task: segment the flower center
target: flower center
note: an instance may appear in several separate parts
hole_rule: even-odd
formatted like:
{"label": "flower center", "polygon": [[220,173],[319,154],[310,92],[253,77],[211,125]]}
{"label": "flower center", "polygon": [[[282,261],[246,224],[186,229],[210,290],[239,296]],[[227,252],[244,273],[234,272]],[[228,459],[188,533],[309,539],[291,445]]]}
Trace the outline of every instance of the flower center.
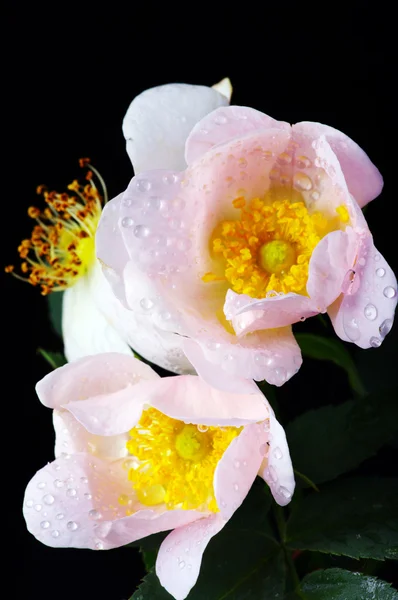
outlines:
{"label": "flower center", "polygon": [[88,159],[80,159],[80,167],[88,166],[90,170],[86,174],[86,185],[80,185],[76,180],[67,186],[75,194],[48,192],[43,186],[39,186],[38,193],[43,194],[47,207],[43,210],[32,206],[28,210],[29,216],[37,221],[31,237],[22,241],[18,249],[22,261],[21,266],[22,276],[15,273],[13,265],[6,267],[6,271],[11,273],[18,278],[41,287],[41,292],[44,296],[53,291],[59,291],[70,287],[91,268],[95,261],[95,234],[101,214],[103,200],[93,179],[93,172],[97,175],[99,181],[103,188],[104,197],[106,202],[106,190],[104,182],[98,172],[89,164]]}
{"label": "flower center", "polygon": [[318,212],[310,213],[303,200],[297,199],[293,201],[281,195],[275,201],[267,193],[264,198],[255,198],[248,202],[242,196],[233,200],[233,206],[241,211],[238,220],[224,220],[217,225],[210,239],[210,252],[213,259],[213,271],[205,274],[202,279],[206,282],[226,281],[229,287],[237,293],[245,294],[257,298],[263,298],[270,294],[291,292],[306,295],[309,263],[314,248],[326,234],[345,225],[348,221],[348,212],[345,206],[339,206],[336,210],[336,217],[328,218]]}
{"label": "flower center", "polygon": [[281,273],[287,271],[296,261],[296,254],[292,244],[283,240],[273,240],[262,245],[259,250],[259,257],[258,261],[261,268],[262,268],[270,274],[275,273]]}
{"label": "flower center", "polygon": [[214,494],[213,484],[214,472],[219,461],[232,440],[239,434],[241,428],[231,427],[222,428],[188,424],[171,418],[153,408],[143,411],[140,421],[129,433],[130,437],[126,445],[130,455],[134,457],[132,465],[128,469],[128,477],[131,482],[136,496],[141,503],[149,506],[165,503],[167,508],[200,509],[217,512],[218,508]]}

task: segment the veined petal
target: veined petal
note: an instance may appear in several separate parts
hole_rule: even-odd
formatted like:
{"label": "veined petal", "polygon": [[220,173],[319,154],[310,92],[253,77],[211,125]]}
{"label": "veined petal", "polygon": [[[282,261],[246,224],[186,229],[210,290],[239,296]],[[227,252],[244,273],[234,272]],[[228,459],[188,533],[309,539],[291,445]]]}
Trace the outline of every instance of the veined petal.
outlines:
{"label": "veined petal", "polygon": [[169,84],[146,90],[134,99],[128,109],[123,122],[123,132],[126,139],[126,148],[136,174],[151,169],[174,169],[181,170],[185,168],[184,151],[185,142],[194,125],[206,115],[221,106],[229,104],[227,97],[215,89],[209,87],[183,84]]}
{"label": "veined petal", "polygon": [[[167,536],[160,547],[156,563],[156,572],[162,586],[177,600],[185,600],[198,578],[204,550],[211,539],[215,535],[223,528],[225,522],[218,513],[206,518],[202,518],[187,526],[177,528]],[[186,556],[181,556],[181,548],[188,549]]]}

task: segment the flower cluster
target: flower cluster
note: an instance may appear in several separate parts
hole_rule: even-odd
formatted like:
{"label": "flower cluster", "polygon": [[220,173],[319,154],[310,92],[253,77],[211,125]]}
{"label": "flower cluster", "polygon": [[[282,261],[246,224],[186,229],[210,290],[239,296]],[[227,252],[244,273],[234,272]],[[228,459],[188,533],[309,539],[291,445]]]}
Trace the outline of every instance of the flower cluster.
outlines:
{"label": "flower cluster", "polygon": [[[46,210],[30,208],[28,213],[37,220],[31,239],[21,242],[22,274],[45,294],[63,290],[63,337],[68,364],[52,372],[36,385],[40,401],[52,410],[56,435],[55,460],[37,472],[27,487],[23,510],[29,531],[49,546],[106,549],[122,546],[159,531],[173,530],[161,544],[155,568],[162,585],[178,600],[185,599],[198,578],[203,551],[213,535],[220,531],[243,501],[258,474],[267,482],[275,501],[283,507],[292,499],[295,483],[285,433],[255,380],[281,386],[298,371],[303,360],[291,325],[326,311],[338,336],[363,348],[379,347],[392,326],[397,297],[397,282],[389,266],[376,248],[361,208],[381,192],[383,178],[364,152],[346,135],[326,125],[304,122],[291,126],[250,108],[229,105],[231,89],[228,79],[212,88],[174,84],[147,90],[131,102],[122,127],[135,173],[125,192],[108,202],[104,185],[102,195],[95,186],[91,164],[83,187],[75,181],[68,187],[73,195],[45,191]],[[160,378],[148,365],[133,356],[133,352],[179,376]]]}

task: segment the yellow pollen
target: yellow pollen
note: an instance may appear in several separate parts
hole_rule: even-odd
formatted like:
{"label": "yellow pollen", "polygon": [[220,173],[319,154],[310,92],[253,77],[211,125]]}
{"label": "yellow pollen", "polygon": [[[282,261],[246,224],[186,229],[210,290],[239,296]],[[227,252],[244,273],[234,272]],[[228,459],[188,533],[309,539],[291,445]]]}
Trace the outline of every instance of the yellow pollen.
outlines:
{"label": "yellow pollen", "polygon": [[[46,206],[43,211],[35,207],[28,208],[28,215],[36,221],[30,239],[23,240],[18,248],[19,255],[23,261],[21,265],[22,275],[16,274],[11,264],[6,270],[18,278],[40,287],[43,295],[70,287],[91,268],[95,260],[95,235],[104,202],[107,198],[106,187],[100,174],[88,163],[88,159],[80,159],[80,167],[91,167],[85,177],[86,181],[84,185],[74,180],[67,188],[75,194],[50,192],[43,186],[37,187],[37,192],[43,195]],[[102,187],[103,197],[100,193],[93,179],[94,171]]]}
{"label": "yellow pollen", "polygon": [[235,199],[232,204],[239,213],[238,219],[221,221],[214,230],[210,239],[210,251],[213,261],[213,271],[205,273],[202,279],[207,283],[224,280],[231,290],[257,298],[265,298],[267,294],[292,292],[307,296],[306,287],[309,265],[313,250],[324,236],[334,230],[341,228],[349,219],[347,208],[342,205],[336,209],[337,217],[328,217],[319,212],[310,212],[301,196],[297,195],[292,199],[285,196],[282,189],[276,196],[269,192],[262,198],[257,198],[247,201],[241,197]]}
{"label": "yellow pollen", "polygon": [[275,273],[281,273],[287,271],[296,261],[296,254],[292,244],[283,240],[274,240],[261,245],[259,252],[259,263],[262,268],[270,274]]}
{"label": "yellow pollen", "polygon": [[130,455],[137,461],[128,471],[128,478],[139,502],[149,506],[165,503],[167,510],[175,508],[209,510],[217,513],[218,508],[214,494],[213,481],[216,466],[231,442],[240,432],[242,428],[230,427],[211,427],[188,424],[171,418],[153,408],[143,411],[140,421],[129,433],[130,437],[126,445]]}

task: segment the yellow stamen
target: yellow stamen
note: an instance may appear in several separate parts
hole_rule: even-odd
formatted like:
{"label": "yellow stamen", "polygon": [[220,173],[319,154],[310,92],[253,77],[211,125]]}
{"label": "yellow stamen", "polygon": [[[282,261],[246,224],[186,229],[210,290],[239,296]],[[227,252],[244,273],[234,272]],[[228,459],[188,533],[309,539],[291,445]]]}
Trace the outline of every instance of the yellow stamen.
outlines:
{"label": "yellow stamen", "polygon": [[233,206],[240,211],[240,217],[236,220],[221,221],[214,230],[210,240],[210,250],[214,263],[214,271],[220,275],[208,271],[202,278],[205,283],[222,280],[220,274],[224,273],[224,279],[233,291],[258,298],[265,298],[267,294],[292,292],[305,295],[309,264],[313,250],[320,240],[329,232],[339,228],[350,219],[346,206],[339,206],[336,210],[338,217],[328,218],[318,212],[310,213],[301,197],[287,198],[286,192],[275,194],[266,194],[264,198],[255,198],[248,202],[240,196],[233,201]]}
{"label": "yellow stamen", "polygon": [[95,251],[94,240],[104,200],[93,181],[93,172],[97,175],[106,201],[106,188],[101,176],[89,163],[89,159],[80,159],[80,167],[91,167],[86,176],[86,184],[82,185],[75,181],[68,185],[68,189],[76,193],[76,195],[70,195],[66,193],[48,192],[45,186],[38,186],[37,193],[43,195],[47,206],[44,210],[31,206],[28,210],[28,215],[37,221],[30,239],[22,241],[18,249],[22,261],[21,270],[26,277],[13,273],[14,266],[6,267],[6,272],[11,272],[15,277],[41,287],[41,293],[45,295],[53,291],[63,290],[73,285],[95,262]]}
{"label": "yellow stamen", "polygon": [[139,423],[129,432],[130,438],[126,444],[129,452],[138,462],[128,470],[128,477],[138,500],[143,504],[150,506],[164,503],[167,509],[179,508],[218,511],[214,494],[213,483],[215,468],[230,443],[239,433],[242,428],[230,427],[223,428],[189,424],[170,418],[152,407],[143,412]]}

